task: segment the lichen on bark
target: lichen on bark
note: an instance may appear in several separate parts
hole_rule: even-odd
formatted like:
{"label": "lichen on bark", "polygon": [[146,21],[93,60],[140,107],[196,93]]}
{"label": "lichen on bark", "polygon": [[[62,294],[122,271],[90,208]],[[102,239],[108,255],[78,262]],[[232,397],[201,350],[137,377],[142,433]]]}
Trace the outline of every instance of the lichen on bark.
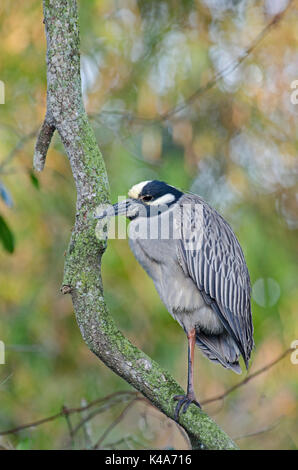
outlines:
{"label": "lichen on bark", "polygon": [[[118,329],[105,304],[100,269],[102,255],[106,247],[106,243],[97,239],[95,233],[96,222],[93,215],[98,204],[109,202],[109,186],[104,162],[84,108],[81,91],[78,12],[75,0],[43,0],[47,46],[47,110],[44,123],[37,140],[34,162],[36,169],[43,169],[49,142],[45,139],[44,130],[52,126],[59,134],[69,159],[77,191],[76,218],[66,256],[62,293],[71,293],[76,318],[84,340],[90,349],[99,358],[111,369],[144,395],[154,406],[173,420],[176,403],[173,396],[184,392],[170,374],[126,339]],[[220,429],[212,419],[195,406],[190,406],[185,414],[180,415],[179,422],[188,435],[193,448],[198,449],[237,449],[236,445],[226,433]]]}

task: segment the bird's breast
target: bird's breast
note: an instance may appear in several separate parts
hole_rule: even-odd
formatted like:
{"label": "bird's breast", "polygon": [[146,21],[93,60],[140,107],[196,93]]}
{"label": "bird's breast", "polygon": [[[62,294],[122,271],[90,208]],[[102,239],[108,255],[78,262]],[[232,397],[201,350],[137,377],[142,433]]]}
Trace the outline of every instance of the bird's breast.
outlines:
{"label": "bird's breast", "polygon": [[145,240],[137,237],[129,238],[130,247],[136,258],[143,268],[152,279],[160,297],[169,312],[180,324],[188,332],[196,326],[207,332],[219,334],[223,329],[221,322],[211,308],[207,306],[201,295],[199,290],[190,277],[186,276],[181,267],[177,259],[175,240]]}

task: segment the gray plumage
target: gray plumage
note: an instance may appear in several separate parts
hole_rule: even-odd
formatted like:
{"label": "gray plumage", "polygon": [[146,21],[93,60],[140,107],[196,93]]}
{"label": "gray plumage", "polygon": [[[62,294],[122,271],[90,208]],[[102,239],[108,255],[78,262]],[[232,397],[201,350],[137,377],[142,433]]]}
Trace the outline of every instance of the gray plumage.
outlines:
{"label": "gray plumage", "polygon": [[177,401],[173,418],[178,422],[180,410],[185,413],[192,403],[200,408],[196,398],[193,384],[194,374],[194,344],[211,360],[240,374],[239,358],[242,354],[247,368],[253,345],[253,330],[250,300],[250,283],[249,274],[241,247],[229,224],[210,206],[199,196],[192,194],[185,194],[176,188],[160,181],[154,180],[139,183],[133,186],[128,193],[129,198],[109,207],[95,217],[99,219],[111,216],[124,215],[131,220],[129,227],[129,238],[130,246],[136,258],[152,279],[161,298],[169,312],[180,324],[186,332],[188,341],[188,375],[186,395],[176,395],[172,398]]}
{"label": "gray plumage", "polygon": [[[202,353],[211,360],[240,373],[239,358],[242,354],[247,367],[253,345],[253,331],[250,300],[250,279],[242,250],[236,237],[228,223],[199,196],[191,194],[183,194],[170,209],[155,217],[137,217],[131,221],[129,228],[130,246],[136,258],[152,279],[161,298],[171,315],[177,320],[187,333],[196,328],[196,342]],[[180,237],[164,240],[159,236],[155,239],[147,239],[142,235],[148,232],[148,224],[152,223],[153,218],[161,225],[164,217],[168,217],[171,211],[172,228],[180,230]],[[186,205],[186,216],[180,216]]]}

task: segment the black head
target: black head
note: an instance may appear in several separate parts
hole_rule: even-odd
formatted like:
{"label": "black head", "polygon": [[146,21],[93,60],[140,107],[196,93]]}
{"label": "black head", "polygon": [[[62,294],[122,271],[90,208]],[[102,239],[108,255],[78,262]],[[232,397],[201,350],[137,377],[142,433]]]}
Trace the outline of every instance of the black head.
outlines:
{"label": "black head", "polygon": [[132,220],[138,217],[149,217],[157,215],[167,210],[180,199],[183,193],[176,188],[163,182],[156,180],[144,181],[133,186],[128,193],[129,199],[124,200],[109,207],[96,216],[97,219],[101,219],[118,215],[124,215],[131,220]]}
{"label": "black head", "polygon": [[177,202],[183,194],[183,193],[176,188],[161,181],[155,180],[150,181],[146,181],[139,183],[135,185],[129,190],[128,194],[130,198],[141,201],[145,204],[150,206],[167,205],[168,207]]}

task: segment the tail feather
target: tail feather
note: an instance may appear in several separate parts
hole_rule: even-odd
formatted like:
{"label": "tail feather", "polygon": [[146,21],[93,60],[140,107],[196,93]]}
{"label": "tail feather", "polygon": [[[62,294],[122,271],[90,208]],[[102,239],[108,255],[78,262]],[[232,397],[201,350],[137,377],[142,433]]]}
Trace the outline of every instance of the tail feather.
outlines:
{"label": "tail feather", "polygon": [[204,355],[214,362],[220,363],[224,367],[230,369],[239,374],[243,373],[242,372],[239,362],[240,352],[238,346],[228,332],[225,332],[219,335],[207,335],[202,332],[197,330],[196,335],[196,342],[198,346]]}

